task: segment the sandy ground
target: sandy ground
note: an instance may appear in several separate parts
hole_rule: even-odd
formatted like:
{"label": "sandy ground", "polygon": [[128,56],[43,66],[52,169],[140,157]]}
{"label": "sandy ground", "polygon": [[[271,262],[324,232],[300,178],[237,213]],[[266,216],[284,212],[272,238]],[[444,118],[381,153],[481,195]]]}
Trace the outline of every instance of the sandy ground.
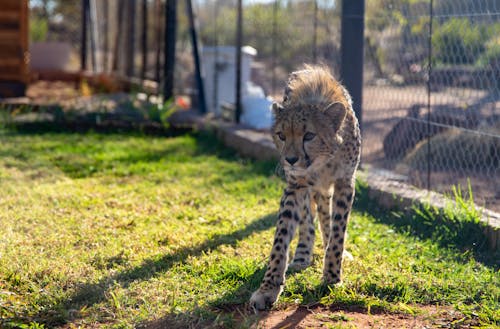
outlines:
{"label": "sandy ground", "polygon": [[271,329],[298,328],[296,329],[317,328],[357,328],[361,329],[368,328],[417,328],[421,329],[428,328],[469,328],[474,325],[461,314],[449,308],[443,307],[428,306],[422,307],[412,307],[417,311],[415,315],[377,312],[367,312],[353,308],[347,309],[342,309],[334,307],[330,308],[320,306],[310,308],[302,307],[296,307],[281,311],[273,311],[263,315],[261,319],[251,328]]}

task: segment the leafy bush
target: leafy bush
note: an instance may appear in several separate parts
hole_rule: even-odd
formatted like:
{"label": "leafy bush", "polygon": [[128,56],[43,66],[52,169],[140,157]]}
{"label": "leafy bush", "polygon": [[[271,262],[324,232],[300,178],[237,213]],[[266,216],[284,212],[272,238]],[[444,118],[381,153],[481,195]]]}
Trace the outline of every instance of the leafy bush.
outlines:
{"label": "leafy bush", "polygon": [[41,42],[46,40],[47,38],[48,26],[48,21],[45,19],[35,17],[30,19],[30,38],[32,42]]}
{"label": "leafy bush", "polygon": [[470,20],[466,18],[452,18],[437,27],[433,37],[432,43],[435,54],[435,58],[438,63],[449,64],[473,64],[484,51],[489,36],[484,26],[471,24]]}
{"label": "leafy bush", "polygon": [[500,70],[500,37],[490,40],[486,45],[486,49],[483,54],[479,57],[478,61],[478,65],[482,67],[488,67],[493,69]]}

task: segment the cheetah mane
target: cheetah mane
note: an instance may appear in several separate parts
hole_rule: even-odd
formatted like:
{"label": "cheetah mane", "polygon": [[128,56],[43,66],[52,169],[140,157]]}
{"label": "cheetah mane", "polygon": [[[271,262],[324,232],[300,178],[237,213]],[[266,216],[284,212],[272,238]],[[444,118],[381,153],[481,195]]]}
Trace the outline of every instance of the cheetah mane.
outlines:
{"label": "cheetah mane", "polygon": [[283,102],[294,106],[311,105],[327,105],[336,102],[342,103],[346,108],[350,108],[350,99],[347,98],[345,91],[341,84],[334,78],[327,67],[322,65],[304,65],[301,70],[292,73],[288,82],[287,88],[289,89],[289,93],[288,98]]}

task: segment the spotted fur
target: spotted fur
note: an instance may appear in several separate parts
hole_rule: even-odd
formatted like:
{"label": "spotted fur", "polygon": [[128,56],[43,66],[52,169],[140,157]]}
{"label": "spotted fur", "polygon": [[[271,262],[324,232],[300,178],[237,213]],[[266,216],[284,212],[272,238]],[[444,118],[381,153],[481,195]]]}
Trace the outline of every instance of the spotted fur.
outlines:
{"label": "spotted fur", "polygon": [[359,162],[361,143],[360,129],[352,107],[351,98],[346,90],[329,72],[327,68],[320,66],[306,66],[290,75],[284,95],[283,103],[273,103],[274,124],[272,128],[273,139],[280,153],[280,162],[284,170],[287,184],[281,199],[277,225],[268,266],[260,287],[251,295],[250,304],[255,310],[263,310],[270,307],[277,300],[285,282],[285,273],[287,269],[290,243],[298,227],[299,241],[290,267],[299,270],[311,265],[315,235],[314,218],[317,217],[320,225],[324,250],[323,279],[327,284],[334,284],[341,281],[342,260],[347,224],[354,196],[354,176]]}

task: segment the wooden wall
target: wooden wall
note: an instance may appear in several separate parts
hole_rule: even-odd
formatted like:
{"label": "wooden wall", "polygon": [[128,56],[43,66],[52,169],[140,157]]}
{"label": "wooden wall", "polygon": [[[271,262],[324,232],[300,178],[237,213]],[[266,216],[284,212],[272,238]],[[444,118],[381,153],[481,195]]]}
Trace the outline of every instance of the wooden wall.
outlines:
{"label": "wooden wall", "polygon": [[29,11],[28,8],[28,0],[0,0],[0,98],[7,97],[15,97],[24,96],[27,82],[28,82],[28,63],[29,59],[28,50],[28,37],[29,33],[28,20]]}

